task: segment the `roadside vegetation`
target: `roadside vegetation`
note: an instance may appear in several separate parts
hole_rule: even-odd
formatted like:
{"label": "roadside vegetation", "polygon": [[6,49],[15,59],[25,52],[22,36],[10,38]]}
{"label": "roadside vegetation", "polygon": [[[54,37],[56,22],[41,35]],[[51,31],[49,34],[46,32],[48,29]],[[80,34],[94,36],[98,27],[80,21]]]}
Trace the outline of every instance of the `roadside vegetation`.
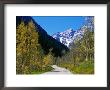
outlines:
{"label": "roadside vegetation", "polygon": [[94,32],[92,31],[86,30],[82,39],[80,40],[76,40],[75,42],[71,47],[70,51],[66,54],[60,58],[59,57],[56,63],[58,66],[67,68],[68,69],[72,72],[78,74],[93,74],[94,72]]}
{"label": "roadside vegetation", "polygon": [[[57,65],[61,67],[63,67],[71,71],[72,73],[77,74],[94,74],[94,31],[89,31],[91,30],[86,29],[84,35],[82,39],[77,38],[71,47],[69,51],[62,51],[62,54],[59,56],[55,56],[53,53],[53,48],[48,49],[48,54],[47,52],[46,54],[44,50],[45,49],[47,50],[48,45],[52,44],[53,46],[53,43],[48,40],[48,44],[45,45],[45,48],[43,49],[41,44],[39,42],[39,34],[37,29],[33,22],[31,20],[26,26],[25,23],[23,21],[17,26],[16,31],[16,74],[39,74],[53,70],[54,69],[50,66],[53,65]],[[59,53],[60,47],[56,46],[58,48],[56,51],[54,48],[54,50],[58,55]]]}

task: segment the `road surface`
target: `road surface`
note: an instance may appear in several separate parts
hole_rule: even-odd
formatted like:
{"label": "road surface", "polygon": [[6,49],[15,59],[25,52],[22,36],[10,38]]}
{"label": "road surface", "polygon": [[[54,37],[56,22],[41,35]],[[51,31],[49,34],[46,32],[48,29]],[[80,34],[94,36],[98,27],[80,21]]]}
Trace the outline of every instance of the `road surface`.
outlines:
{"label": "road surface", "polygon": [[59,67],[56,65],[52,65],[53,68],[55,68],[51,71],[44,73],[45,74],[72,74],[69,70],[65,69],[66,68]]}

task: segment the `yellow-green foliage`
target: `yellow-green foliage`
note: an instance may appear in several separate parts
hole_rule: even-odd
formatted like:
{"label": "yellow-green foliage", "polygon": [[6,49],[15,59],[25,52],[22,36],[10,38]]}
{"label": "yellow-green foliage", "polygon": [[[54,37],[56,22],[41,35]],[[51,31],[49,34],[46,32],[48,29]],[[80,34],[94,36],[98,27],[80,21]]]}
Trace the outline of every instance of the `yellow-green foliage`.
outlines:
{"label": "yellow-green foliage", "polygon": [[49,57],[50,59],[50,55],[45,57],[49,58],[45,60],[48,60],[44,62],[49,62],[45,64],[44,65],[43,57],[44,59],[43,49],[42,51],[41,46],[38,42],[39,36],[34,24],[33,23],[31,20],[28,24],[29,25],[25,25],[24,22],[21,22],[21,24],[17,26],[16,33],[16,73],[19,74],[31,74],[33,72],[37,72],[42,71],[42,68],[50,63],[50,61],[47,61],[50,60]]}
{"label": "yellow-green foliage", "polygon": [[59,65],[59,66],[64,67],[69,70],[74,74],[94,74],[94,64],[93,60],[89,60],[91,61],[86,61],[82,62],[77,65],[75,65],[71,63],[64,63],[64,62]]}
{"label": "yellow-green foliage", "polygon": [[53,56],[50,54],[49,54],[45,56],[43,61],[44,65],[51,65],[53,61],[52,60]]}
{"label": "yellow-green foliage", "polygon": [[94,33],[93,31],[85,30],[85,32],[83,38],[80,40],[76,40],[72,47],[71,48],[70,52],[68,53],[64,56],[57,60],[58,65],[62,67],[64,67],[68,69],[72,72],[78,74],[93,74],[94,72]]}
{"label": "yellow-green foliage", "polygon": [[94,64],[93,60],[91,61],[86,61],[82,62],[77,66],[76,66],[70,70],[73,71],[71,72],[78,74],[94,74]]}
{"label": "yellow-green foliage", "polygon": [[[67,53],[64,51],[61,52],[66,55],[62,56],[63,57],[53,57],[52,52],[51,54],[52,49],[50,49],[50,52],[46,55],[44,55],[44,52],[40,44],[39,43],[39,34],[37,29],[31,20],[26,26],[23,21],[17,26],[16,31],[16,73],[19,74],[36,74],[41,73],[52,70],[51,64],[56,64],[62,67],[64,67],[70,70],[71,72],[79,74],[93,74],[94,72],[94,33],[93,31],[85,30],[85,32],[83,37],[81,40],[79,39],[78,38],[72,46],[70,52]],[[45,42],[50,44],[52,44],[49,42]],[[57,50],[56,52],[58,52]]]}
{"label": "yellow-green foliage", "polygon": [[44,65],[52,65],[53,63],[54,56],[53,58],[52,53],[52,49],[49,49],[49,53],[46,55],[44,57],[43,61]]}

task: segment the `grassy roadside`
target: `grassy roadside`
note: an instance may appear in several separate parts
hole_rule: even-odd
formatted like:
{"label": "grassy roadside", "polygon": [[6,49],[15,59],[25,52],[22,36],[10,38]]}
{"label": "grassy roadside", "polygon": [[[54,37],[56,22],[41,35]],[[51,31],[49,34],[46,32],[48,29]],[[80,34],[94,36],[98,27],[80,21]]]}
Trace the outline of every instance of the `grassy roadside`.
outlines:
{"label": "grassy roadside", "polygon": [[31,72],[31,74],[41,74],[52,70],[54,69],[50,66],[47,67],[43,69],[38,71],[38,70]]}
{"label": "grassy roadside", "polygon": [[69,70],[74,74],[94,74],[94,63],[91,59],[91,61],[86,61],[82,62],[77,65],[73,65],[72,63],[63,63],[58,66],[63,67]]}

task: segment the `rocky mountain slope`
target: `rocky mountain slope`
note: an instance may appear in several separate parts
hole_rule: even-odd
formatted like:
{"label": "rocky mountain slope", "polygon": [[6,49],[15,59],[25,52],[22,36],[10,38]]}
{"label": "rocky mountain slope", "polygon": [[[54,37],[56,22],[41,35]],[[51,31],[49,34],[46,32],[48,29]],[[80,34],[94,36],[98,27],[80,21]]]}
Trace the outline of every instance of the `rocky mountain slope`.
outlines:
{"label": "rocky mountain slope", "polygon": [[91,30],[89,31],[94,30],[94,22],[93,24],[94,20],[94,17],[90,17],[92,16],[88,17],[85,17],[85,22],[83,26],[77,30],[73,30],[72,28],[68,29],[63,32],[58,32],[52,35],[52,37],[59,41],[60,42],[68,47],[70,47],[72,43],[75,43],[73,42],[77,39],[81,39],[83,37],[85,30]]}

